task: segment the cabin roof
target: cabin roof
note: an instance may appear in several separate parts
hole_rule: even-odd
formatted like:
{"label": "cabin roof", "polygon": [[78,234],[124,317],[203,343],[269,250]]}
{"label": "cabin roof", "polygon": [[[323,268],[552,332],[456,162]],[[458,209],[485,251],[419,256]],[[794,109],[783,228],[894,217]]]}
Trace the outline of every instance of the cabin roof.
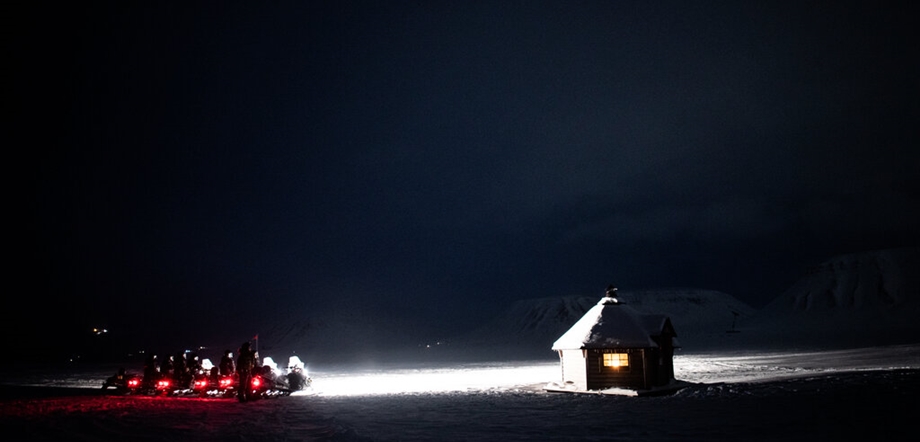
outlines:
{"label": "cabin roof", "polygon": [[620,302],[615,297],[604,297],[552,345],[552,350],[575,349],[610,348],[657,348],[658,344],[652,338],[666,332],[674,333],[668,316],[657,314],[646,315],[640,314],[630,307]]}

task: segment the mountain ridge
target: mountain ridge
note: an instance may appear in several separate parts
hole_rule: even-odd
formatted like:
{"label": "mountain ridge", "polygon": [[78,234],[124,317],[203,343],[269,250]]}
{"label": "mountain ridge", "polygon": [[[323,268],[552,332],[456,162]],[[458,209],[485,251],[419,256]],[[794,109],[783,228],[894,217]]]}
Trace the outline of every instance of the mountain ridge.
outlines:
{"label": "mountain ridge", "polygon": [[[756,309],[727,293],[699,288],[669,288],[619,291],[618,297],[640,313],[663,314],[670,317],[684,352],[707,351],[721,348],[750,349],[828,347],[899,344],[917,342],[917,317],[920,313],[920,248],[899,248],[835,256],[810,269],[788,289],[762,308]],[[551,296],[518,300],[479,326],[459,335],[444,339],[427,337],[425,332],[411,328],[393,318],[382,318],[368,307],[343,309],[334,315],[319,317],[299,316],[288,310],[288,318],[266,329],[273,342],[266,348],[291,352],[295,349],[312,357],[326,357],[334,353],[347,354],[354,358],[381,359],[417,358],[490,359],[552,358],[551,344],[605,295],[599,293],[594,295]]]}

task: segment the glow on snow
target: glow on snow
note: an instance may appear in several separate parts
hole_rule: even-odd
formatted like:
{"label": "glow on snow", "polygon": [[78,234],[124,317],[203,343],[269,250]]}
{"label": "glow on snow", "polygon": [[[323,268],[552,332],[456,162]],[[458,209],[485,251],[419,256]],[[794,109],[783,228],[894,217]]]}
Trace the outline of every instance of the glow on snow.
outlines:
{"label": "glow on snow", "polygon": [[[317,394],[328,396],[356,396],[453,393],[458,392],[503,392],[519,390],[533,391],[561,379],[561,369],[558,361],[534,361],[485,364],[460,364],[456,366],[435,368],[382,368],[375,370],[323,370],[311,373],[313,388],[311,392],[298,392],[294,395]],[[793,377],[843,370],[867,370],[914,366],[920,362],[915,355],[907,364],[899,351],[894,361],[884,355],[892,349],[863,349],[859,350],[820,353],[818,360],[813,354],[800,361],[803,355],[798,353],[763,353],[755,357],[743,354],[687,355],[675,356],[675,378],[691,383],[706,383],[731,381],[744,382]]]}
{"label": "glow on snow", "polygon": [[415,369],[408,368],[344,373],[315,374],[313,381],[314,393],[326,396],[353,396],[461,392],[508,391],[537,384],[544,385],[549,381],[557,380],[561,375],[558,362],[522,364],[514,364],[493,366],[462,365],[455,368]]}

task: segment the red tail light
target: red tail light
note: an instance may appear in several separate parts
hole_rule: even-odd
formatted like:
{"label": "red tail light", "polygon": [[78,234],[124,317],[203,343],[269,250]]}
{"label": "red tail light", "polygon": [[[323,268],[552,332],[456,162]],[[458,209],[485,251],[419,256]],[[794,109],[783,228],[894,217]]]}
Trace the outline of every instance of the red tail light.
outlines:
{"label": "red tail light", "polygon": [[129,379],[127,383],[128,387],[133,388],[138,387],[140,384],[140,380],[135,378],[131,378],[133,379]]}
{"label": "red tail light", "polygon": [[208,380],[206,379],[199,379],[194,382],[194,386],[193,388],[197,389],[201,389],[206,388],[208,384]]}
{"label": "red tail light", "polygon": [[260,386],[261,382],[261,378],[255,377],[254,376],[251,383],[253,388],[257,388]]}
{"label": "red tail light", "polygon": [[233,385],[233,379],[231,378],[223,378],[221,379],[220,380],[220,386],[221,388],[225,388],[229,387]]}
{"label": "red tail light", "polygon": [[157,388],[160,389],[168,389],[172,383],[168,380],[163,379],[165,380],[159,380],[157,383]]}

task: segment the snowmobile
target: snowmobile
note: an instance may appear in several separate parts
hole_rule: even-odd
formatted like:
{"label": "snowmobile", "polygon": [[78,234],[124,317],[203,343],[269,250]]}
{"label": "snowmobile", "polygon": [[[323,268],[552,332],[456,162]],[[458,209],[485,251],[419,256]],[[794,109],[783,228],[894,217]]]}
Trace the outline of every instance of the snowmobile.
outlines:
{"label": "snowmobile", "polygon": [[138,394],[141,390],[142,381],[140,376],[127,373],[124,368],[120,368],[118,373],[108,378],[103,382],[102,389],[106,391],[109,387],[113,387],[116,393],[125,394]]}
{"label": "snowmobile", "polygon": [[292,391],[285,382],[285,377],[277,375],[271,367],[267,365],[262,367],[262,371],[253,374],[250,387],[251,391],[250,399],[270,398],[290,395]]}
{"label": "snowmobile", "polygon": [[177,382],[175,377],[168,374],[158,373],[150,379],[144,379],[140,384],[139,392],[151,396],[175,396],[183,394],[191,390],[191,386],[182,386],[183,382]]}
{"label": "snowmobile", "polygon": [[251,382],[252,394],[250,395],[250,399],[270,398],[275,397],[289,395],[290,391],[278,384],[270,378],[264,377],[260,375],[254,375]]}
{"label": "snowmobile", "polygon": [[188,373],[182,373],[181,375],[173,377],[170,381],[170,389],[166,393],[167,395],[174,396],[191,396],[195,394],[194,385],[195,375]]}
{"label": "snowmobile", "polygon": [[207,397],[209,391],[213,388],[212,383],[210,376],[208,376],[201,374],[199,374],[194,377],[192,384],[192,389],[195,395],[202,397]]}
{"label": "snowmobile", "polygon": [[286,375],[287,385],[291,391],[301,391],[310,388],[313,380],[306,375],[301,367],[295,366],[290,369],[290,372]]}
{"label": "snowmobile", "polygon": [[199,397],[224,397],[226,398],[235,397],[236,393],[236,385],[238,382],[234,375],[220,375],[217,367],[213,367],[210,374],[206,376],[204,374],[197,376],[193,384],[193,389]]}
{"label": "snowmobile", "polygon": [[213,396],[219,397],[232,398],[236,396],[238,381],[238,376],[234,375],[224,375],[219,378],[216,390],[213,391]]}
{"label": "snowmobile", "polygon": [[175,388],[173,379],[171,377],[163,376],[155,382],[152,390],[150,390],[149,394],[157,396],[167,396],[175,394]]}

